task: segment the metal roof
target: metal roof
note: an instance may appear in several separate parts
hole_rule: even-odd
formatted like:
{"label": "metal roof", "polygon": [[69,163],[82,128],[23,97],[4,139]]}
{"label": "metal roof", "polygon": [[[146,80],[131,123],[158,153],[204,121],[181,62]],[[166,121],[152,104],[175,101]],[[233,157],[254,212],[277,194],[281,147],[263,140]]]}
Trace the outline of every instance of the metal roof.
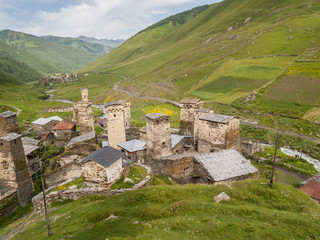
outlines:
{"label": "metal roof", "polygon": [[311,178],[310,178],[301,184],[305,184],[299,188],[299,190],[307,194],[311,197],[315,199],[320,200],[320,174],[319,174],[315,176]]}
{"label": "metal roof", "polygon": [[227,123],[234,118],[236,117],[223,115],[219,114],[209,113],[204,113],[204,115],[203,113],[199,119],[213,122],[224,123],[224,124]]}
{"label": "metal roof", "polygon": [[95,131],[91,131],[93,132],[85,133],[77,137],[71,139],[69,143],[65,146],[68,147],[70,147],[75,144],[86,141],[87,140],[89,140],[95,138],[96,134],[95,135]]}
{"label": "metal roof", "polygon": [[236,177],[241,176],[248,174],[257,172],[258,170],[252,165],[250,161],[244,158],[238,151],[233,149],[225,150],[219,152],[209,153],[204,153],[195,155],[195,160],[200,163],[209,174],[213,177],[214,181],[221,181]]}
{"label": "metal roof", "polygon": [[61,122],[56,125],[55,126],[53,130],[71,130],[76,124],[75,122],[65,119],[64,118]]}
{"label": "metal roof", "polygon": [[172,148],[174,148],[180,141],[184,139],[185,136],[179,135],[171,134],[171,138]]}
{"label": "metal roof", "polygon": [[63,119],[57,116],[55,116],[47,118],[49,119],[57,121],[62,121]]}
{"label": "metal roof", "polygon": [[22,136],[21,134],[14,133],[10,133],[4,136],[0,137],[0,140],[11,141],[16,139]]}
{"label": "metal roof", "polygon": [[40,118],[32,122],[32,124],[43,125],[44,125],[52,121],[52,119],[46,118]]}
{"label": "metal roof", "polygon": [[34,145],[23,145],[24,151],[26,156],[27,155],[31,153],[34,152],[34,151],[39,149],[39,147]]}
{"label": "metal roof", "polygon": [[1,113],[0,112],[0,117],[2,117],[6,118],[17,114],[15,113],[10,111],[6,111]]}
{"label": "metal roof", "polygon": [[87,157],[80,162],[79,164],[83,164],[89,162],[89,161],[93,161],[104,167],[108,167],[109,166],[113,163],[117,161],[119,159],[124,155],[124,153],[115,149],[114,148],[109,146],[105,148],[97,150]]}
{"label": "metal roof", "polygon": [[133,139],[135,140],[126,141],[128,142],[119,143],[118,146],[124,149],[129,152],[134,152],[139,151],[146,150],[146,142],[139,140]]}

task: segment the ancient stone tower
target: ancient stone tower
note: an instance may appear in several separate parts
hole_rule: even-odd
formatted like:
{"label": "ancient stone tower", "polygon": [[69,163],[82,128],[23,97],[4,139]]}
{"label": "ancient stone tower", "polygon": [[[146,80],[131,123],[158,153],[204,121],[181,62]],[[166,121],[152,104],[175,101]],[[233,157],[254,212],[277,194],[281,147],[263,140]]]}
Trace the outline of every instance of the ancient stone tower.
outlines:
{"label": "ancient stone tower", "polygon": [[131,127],[131,110],[130,105],[132,104],[128,101],[121,101],[124,107],[124,117],[125,129],[127,129]]}
{"label": "ancient stone tower", "polygon": [[227,149],[235,149],[241,152],[240,129],[240,123],[239,118],[231,116],[227,116],[218,114],[208,113],[204,113],[199,117],[198,126],[198,152],[212,152],[219,151]]}
{"label": "ancient stone tower", "polygon": [[198,99],[182,99],[179,104],[181,109],[180,118],[180,133],[181,135],[190,136],[194,136],[194,111],[198,109],[201,109],[203,105],[203,101],[202,101]]}
{"label": "ancient stone tower", "polygon": [[81,96],[82,100],[78,102],[77,103],[75,107],[74,105],[74,121],[78,124],[80,129],[80,133],[86,133],[94,131],[94,115],[92,106],[92,102],[89,101],[88,94],[88,89],[84,88],[82,89],[81,90]]}
{"label": "ancient stone tower", "polygon": [[200,126],[199,120],[201,116],[205,113],[214,113],[214,111],[210,109],[196,109],[194,112],[194,143],[197,148],[198,144],[199,125]]}
{"label": "ancient stone tower", "polygon": [[105,108],[107,116],[107,126],[108,138],[109,146],[113,147],[114,148],[119,148],[118,144],[126,141],[125,127],[124,114],[124,105],[118,102],[110,102],[105,105]]}
{"label": "ancient stone tower", "polygon": [[172,146],[170,126],[170,116],[160,113],[153,113],[146,115],[146,137],[147,153],[149,160],[165,156],[169,156],[172,155]]}
{"label": "ancient stone tower", "polygon": [[30,175],[25,157],[24,149],[22,144],[21,135],[13,132],[14,131],[20,132],[16,114],[11,112],[5,112],[0,115],[0,127],[1,131],[0,142],[0,179],[1,183],[10,187],[16,190],[18,195],[19,201],[22,206],[27,205],[31,199],[33,193],[33,189],[32,180]]}
{"label": "ancient stone tower", "polygon": [[0,137],[12,132],[20,133],[20,130],[18,122],[16,113],[14,113],[10,111],[7,111],[0,114]]}

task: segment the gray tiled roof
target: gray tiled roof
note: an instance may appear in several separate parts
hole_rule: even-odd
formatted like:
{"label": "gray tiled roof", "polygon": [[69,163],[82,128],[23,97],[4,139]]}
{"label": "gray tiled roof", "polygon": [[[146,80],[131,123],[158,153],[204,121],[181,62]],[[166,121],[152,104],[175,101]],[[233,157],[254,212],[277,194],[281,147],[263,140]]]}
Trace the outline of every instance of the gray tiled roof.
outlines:
{"label": "gray tiled roof", "polygon": [[109,166],[113,163],[117,161],[119,159],[123,157],[124,153],[115,149],[114,148],[109,146],[105,148],[97,150],[87,157],[80,162],[79,164],[83,164],[90,161],[93,161],[104,167],[108,167]]}
{"label": "gray tiled roof", "polygon": [[126,141],[128,142],[119,143],[118,146],[126,150],[127,151],[133,153],[131,152],[141,151],[146,149],[146,142],[139,140],[133,139],[135,140]]}
{"label": "gray tiled roof", "polygon": [[219,152],[209,153],[204,153],[195,155],[195,160],[200,163],[209,174],[213,177],[214,181],[221,181],[236,177],[245,175],[259,171],[252,165],[250,161],[244,158],[238,151],[233,149],[228,150],[224,150]]}
{"label": "gray tiled roof", "polygon": [[31,153],[34,152],[34,151],[39,149],[39,147],[34,145],[23,145],[24,151],[26,156],[27,155]]}
{"label": "gray tiled roof", "polygon": [[180,141],[184,139],[185,136],[172,134],[171,135],[172,148],[174,148]]}
{"label": "gray tiled roof", "polygon": [[155,119],[165,117],[169,117],[171,116],[161,113],[152,113],[147,115],[144,117],[151,119]]}
{"label": "gray tiled roof", "polygon": [[0,137],[0,140],[11,141],[18,138],[22,136],[21,134],[14,133],[10,133],[4,136]]}
{"label": "gray tiled roof", "polygon": [[65,146],[68,147],[70,147],[74,145],[75,144],[83,142],[87,140],[91,140],[91,139],[95,138],[96,134],[95,131],[91,131],[93,132],[85,133],[77,137],[71,139],[69,143]]}
{"label": "gray tiled roof", "polygon": [[32,138],[26,137],[22,137],[22,141],[23,145],[32,145],[36,146],[38,145],[40,141]]}
{"label": "gray tiled roof", "polygon": [[52,119],[44,118],[40,118],[32,122],[32,124],[43,125],[44,125],[50,122],[51,120],[52,122]]}
{"label": "gray tiled roof", "polygon": [[214,122],[223,123],[227,123],[234,118],[236,117],[223,115],[219,114],[209,113],[205,113],[203,114],[202,114],[200,118],[198,119],[203,120]]}
{"label": "gray tiled roof", "polygon": [[2,117],[6,118],[11,116],[16,115],[16,113],[9,111],[4,112],[0,113],[0,117]]}

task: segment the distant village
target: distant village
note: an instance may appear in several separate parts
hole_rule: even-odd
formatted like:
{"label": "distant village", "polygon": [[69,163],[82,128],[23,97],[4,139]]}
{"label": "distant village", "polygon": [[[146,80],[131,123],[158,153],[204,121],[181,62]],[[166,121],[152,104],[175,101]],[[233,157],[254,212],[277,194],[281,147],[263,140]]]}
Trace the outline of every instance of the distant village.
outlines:
{"label": "distant village", "polygon": [[53,86],[58,83],[68,83],[73,81],[79,78],[80,77],[78,73],[77,72],[73,74],[71,73],[67,73],[64,75],[51,76],[45,75],[40,79],[40,84],[46,86]]}
{"label": "distant village", "polygon": [[[35,196],[34,191],[34,183],[38,178],[41,167],[41,163],[46,165],[45,161],[40,161],[40,147],[52,146],[65,149],[52,172],[46,176],[48,202],[62,200],[67,198],[74,199],[89,195],[102,195],[107,196],[120,193],[126,190],[110,190],[111,186],[124,175],[127,180],[133,182],[128,178],[131,163],[144,167],[148,172],[148,176],[143,181],[130,190],[148,185],[151,174],[166,176],[181,184],[191,183],[226,184],[235,181],[259,178],[258,169],[247,159],[243,155],[251,155],[259,151],[263,151],[263,146],[256,142],[249,141],[242,141],[240,137],[240,121],[238,117],[215,114],[212,110],[202,108],[203,101],[196,99],[184,99],[180,101],[180,129],[171,129],[170,124],[171,120],[169,115],[158,113],[152,113],[145,116],[147,126],[140,128],[131,126],[131,113],[129,101],[118,101],[108,102],[104,105],[106,116],[95,122],[92,103],[89,99],[88,89],[81,89],[81,101],[77,102],[71,109],[73,113],[73,120],[62,119],[56,116],[47,118],[40,118],[31,123],[27,132],[35,133],[33,138],[22,135],[18,122],[16,113],[7,111],[0,114],[0,175],[1,181],[0,188],[1,200],[17,197],[19,205],[26,206],[31,200],[36,210],[43,210],[43,192]],[[70,189],[66,191],[51,191],[56,187],[78,178],[81,175],[88,187],[83,189]],[[15,210],[14,206],[2,213],[2,217]],[[95,124],[104,132],[98,136],[95,131]],[[306,181],[302,188],[308,188]]]}

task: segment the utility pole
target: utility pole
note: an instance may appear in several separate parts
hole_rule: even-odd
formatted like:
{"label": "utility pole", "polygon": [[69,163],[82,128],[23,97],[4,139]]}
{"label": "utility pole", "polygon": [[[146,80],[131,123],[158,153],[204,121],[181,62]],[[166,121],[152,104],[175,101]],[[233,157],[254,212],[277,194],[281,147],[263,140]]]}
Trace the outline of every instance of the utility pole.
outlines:
{"label": "utility pole", "polygon": [[44,181],[44,177],[42,165],[42,161],[40,159],[40,169],[41,175],[42,189],[43,195],[44,207],[45,211],[46,221],[48,232],[48,236],[50,236],[52,234],[51,231],[49,219],[47,206],[46,201],[45,185]]}
{"label": "utility pole", "polygon": [[277,137],[275,144],[275,151],[274,155],[273,164],[271,176],[270,181],[270,187],[273,187],[274,173],[276,162],[277,153],[278,145],[280,130],[278,130]]}

